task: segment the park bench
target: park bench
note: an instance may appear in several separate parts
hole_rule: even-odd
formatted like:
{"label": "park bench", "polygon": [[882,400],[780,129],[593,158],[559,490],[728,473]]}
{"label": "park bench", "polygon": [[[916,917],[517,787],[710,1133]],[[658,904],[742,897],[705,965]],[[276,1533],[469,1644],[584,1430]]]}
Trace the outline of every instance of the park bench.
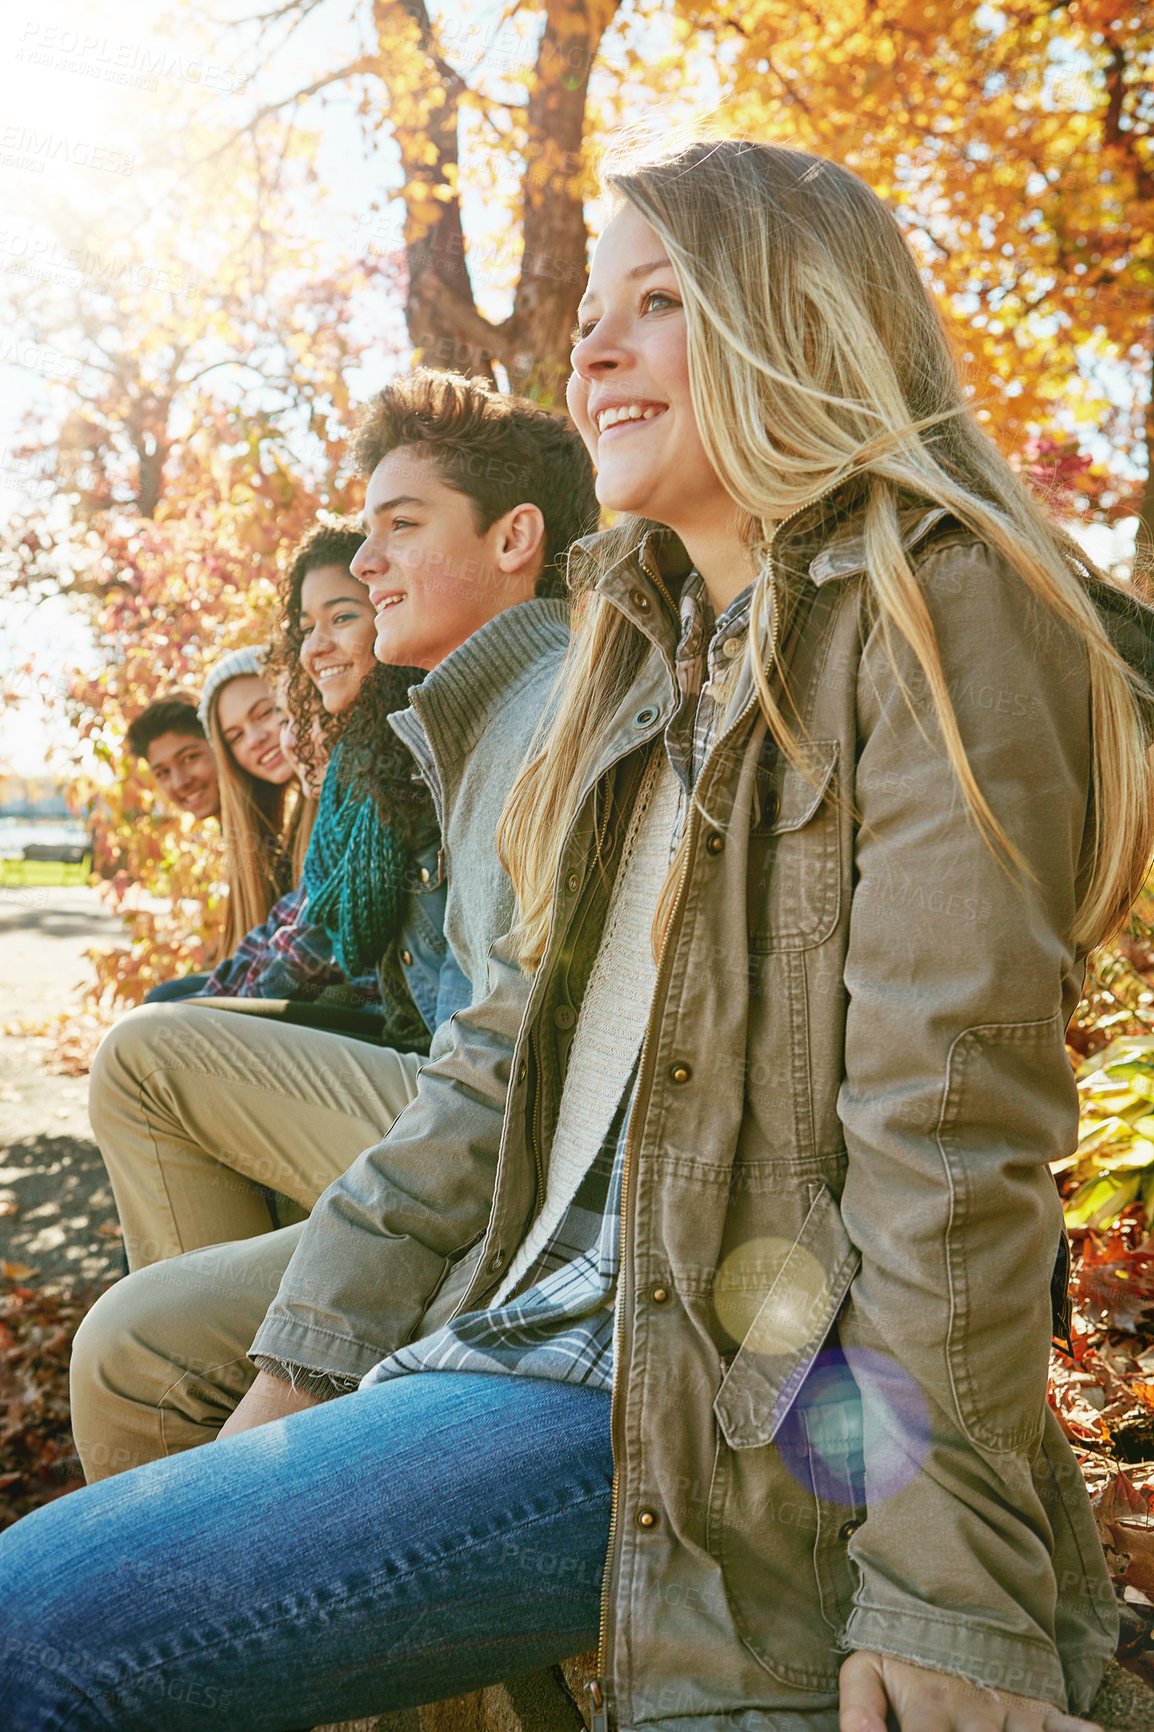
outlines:
{"label": "park bench", "polygon": [[[469,1695],[418,1708],[317,1728],[313,1732],[584,1732],[590,1725],[584,1685],[594,1674],[595,1654],[589,1653],[558,1667],[539,1671]],[[1089,1715],[1107,1732],[1154,1732],[1154,1691],[1118,1664],[1111,1664]]]}
{"label": "park bench", "polygon": [[575,1659],[464,1696],[424,1706],[318,1728],[313,1732],[587,1732],[589,1721],[585,1683],[594,1676],[595,1654],[590,1652]]}
{"label": "park bench", "polygon": [[32,843],[25,846],[20,857],[0,858],[0,888],[58,887],[86,884],[93,868],[91,844],[47,843]]}

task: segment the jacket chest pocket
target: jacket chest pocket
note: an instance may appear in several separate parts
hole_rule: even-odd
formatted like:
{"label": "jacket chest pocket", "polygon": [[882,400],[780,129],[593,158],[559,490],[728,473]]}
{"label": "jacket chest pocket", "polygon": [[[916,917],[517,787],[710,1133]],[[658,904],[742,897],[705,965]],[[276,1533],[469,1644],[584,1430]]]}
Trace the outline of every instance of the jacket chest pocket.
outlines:
{"label": "jacket chest pocket", "polygon": [[791,764],[766,736],[759,759],[749,837],[747,880],[747,911],[751,956],[809,949],[828,938],[837,924],[841,902],[836,775],[839,750],[838,741],[802,741],[802,765]]}

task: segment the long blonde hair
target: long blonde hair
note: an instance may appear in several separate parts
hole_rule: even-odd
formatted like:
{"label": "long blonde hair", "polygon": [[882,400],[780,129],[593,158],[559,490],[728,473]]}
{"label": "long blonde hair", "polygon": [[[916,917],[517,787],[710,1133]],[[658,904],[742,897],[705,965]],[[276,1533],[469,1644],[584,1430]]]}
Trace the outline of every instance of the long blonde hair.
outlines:
{"label": "long blonde hair", "polygon": [[220,820],[224,839],[229,890],[220,953],[222,957],[232,955],[245,934],[265,921],[275,901],[298,881],[316,804],[304,798],[295,782],[277,786],[252,775],[238,765],[220,727],[218,703],[227,681],[212,693],[207,712],[207,733],[217,761],[220,793]]}
{"label": "long blonde hair", "polygon": [[[998,552],[1085,643],[1090,672],[1095,838],[1093,869],[1081,892],[1074,937],[1086,948],[1102,940],[1125,914],[1154,848],[1154,785],[1137,709],[1141,682],[1112,649],[1084,584],[1086,560],[1017,478],[969,413],[941,318],[893,217],[859,177],[832,162],[786,147],[732,140],[697,143],[660,158],[607,169],[605,186],[646,220],[664,243],[685,302],[691,399],[704,449],[734,503],[756,566],[748,652],[755,688],[772,733],[797,761],[799,745],[774,694],[765,662],[773,535],[780,524],[854,476],[863,501],[867,578],[882,625],[906,638],[926,679],[949,758],[976,824],[1007,866],[1023,864],[981,792],[965,755],[926,602],[902,546],[897,512],[900,493],[938,502]],[[556,862],[605,727],[640,666],[647,642],[612,602],[584,594],[552,722],[510,794],[498,831],[499,846],[518,895],[521,961],[536,967],[546,948]],[[638,545],[646,525],[624,520],[605,540],[600,570]]]}

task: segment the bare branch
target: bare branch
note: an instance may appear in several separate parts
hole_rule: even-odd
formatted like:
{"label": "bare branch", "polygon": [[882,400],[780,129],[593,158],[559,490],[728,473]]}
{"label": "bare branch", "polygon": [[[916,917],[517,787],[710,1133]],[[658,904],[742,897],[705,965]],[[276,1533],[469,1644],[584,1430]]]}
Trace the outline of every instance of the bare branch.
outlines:
{"label": "bare branch", "polygon": [[223,21],[228,28],[239,28],[249,24],[272,24],[280,21],[296,12],[297,17],[293,24],[293,29],[321,4],[324,0],[288,0],[287,4],[274,8],[269,12],[255,14],[240,18]]}
{"label": "bare branch", "polygon": [[239,357],[229,357],[209,364],[184,378],[181,382],[182,387],[196,384],[208,374],[223,367],[244,369],[253,373],[266,384],[270,384],[282,389],[286,388],[283,380],[273,379],[250,361]]}
{"label": "bare branch", "polygon": [[357,76],[379,73],[379,67],[375,59],[366,56],[321,77],[308,86],[278,101],[266,104],[257,111],[248,122],[234,131],[223,143],[194,165],[198,167],[223,155],[245,135],[251,135],[262,121],[290,106],[298,105],[329,85]]}
{"label": "bare branch", "polygon": [[463,75],[466,80],[475,76],[480,70],[500,32],[517,14],[521,9],[520,0],[512,0],[512,3],[505,7],[496,21],[481,56],[468,73]]}

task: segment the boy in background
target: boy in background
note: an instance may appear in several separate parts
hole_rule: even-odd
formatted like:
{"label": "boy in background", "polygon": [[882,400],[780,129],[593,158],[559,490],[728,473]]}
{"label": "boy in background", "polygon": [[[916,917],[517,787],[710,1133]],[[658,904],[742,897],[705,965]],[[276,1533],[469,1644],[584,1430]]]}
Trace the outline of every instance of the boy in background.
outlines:
{"label": "boy in background", "polygon": [[135,756],[146,761],[166,805],[187,812],[199,820],[219,817],[220,805],[217,769],[214,755],[199,720],[194,699],[180,694],[154,700],[133,720],[126,734],[126,749]]}

